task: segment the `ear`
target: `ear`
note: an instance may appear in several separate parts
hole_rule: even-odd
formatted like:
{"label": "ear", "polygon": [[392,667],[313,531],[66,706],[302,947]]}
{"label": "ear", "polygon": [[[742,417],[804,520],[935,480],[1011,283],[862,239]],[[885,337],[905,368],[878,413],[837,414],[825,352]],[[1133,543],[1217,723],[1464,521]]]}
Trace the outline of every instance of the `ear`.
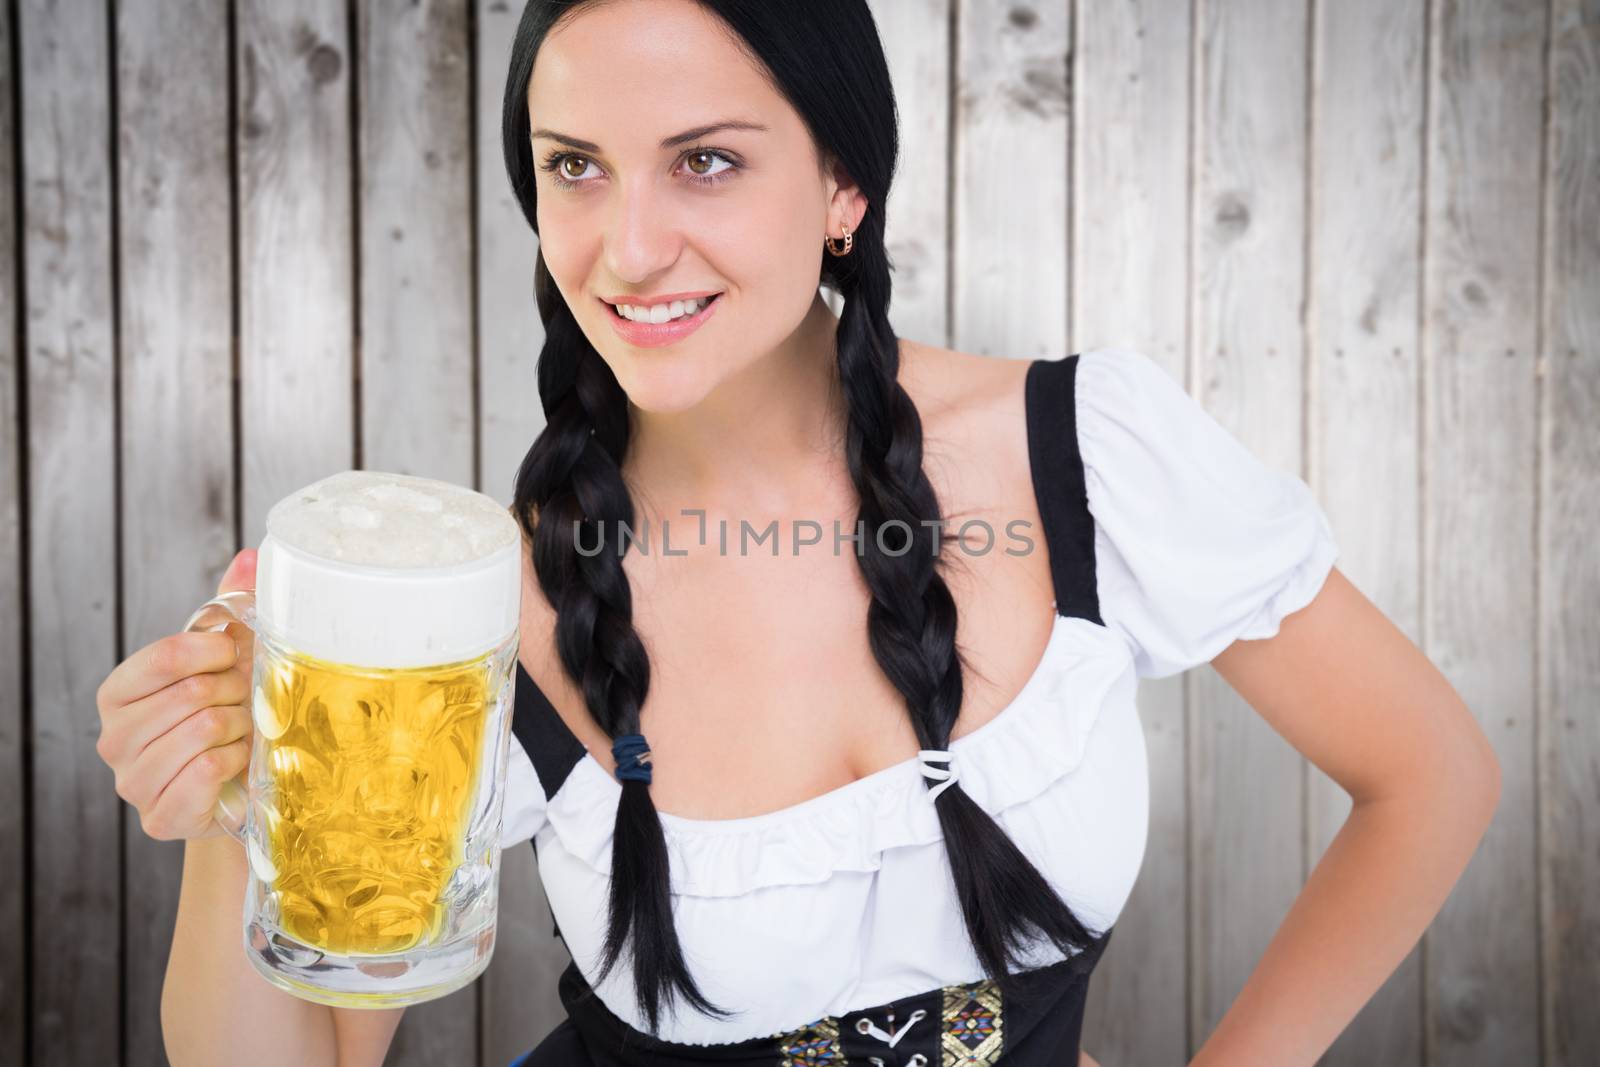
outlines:
{"label": "ear", "polygon": [[833,161],[828,168],[829,204],[826,217],[830,234],[841,222],[853,232],[858,229],[861,220],[867,211],[868,203],[866,196],[855,183],[841,162]]}

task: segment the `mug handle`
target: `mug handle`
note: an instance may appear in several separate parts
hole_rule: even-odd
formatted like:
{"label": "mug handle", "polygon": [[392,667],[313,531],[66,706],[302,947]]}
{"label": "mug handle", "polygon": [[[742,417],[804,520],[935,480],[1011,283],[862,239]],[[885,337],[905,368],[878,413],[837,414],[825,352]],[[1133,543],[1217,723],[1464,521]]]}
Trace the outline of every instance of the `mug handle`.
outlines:
{"label": "mug handle", "polygon": [[[256,600],[253,590],[236,590],[216,596],[202,605],[193,613],[184,627],[184,631],[223,632],[231,622],[240,622],[256,634]],[[245,842],[245,821],[248,805],[248,790],[240,778],[249,773],[248,768],[241,774],[224,782],[213,810],[213,817],[219,825],[238,841]],[[225,621],[212,625],[200,625],[201,618],[212,613],[212,608],[220,608],[228,617]],[[251,706],[250,711],[253,722],[254,710]]]}

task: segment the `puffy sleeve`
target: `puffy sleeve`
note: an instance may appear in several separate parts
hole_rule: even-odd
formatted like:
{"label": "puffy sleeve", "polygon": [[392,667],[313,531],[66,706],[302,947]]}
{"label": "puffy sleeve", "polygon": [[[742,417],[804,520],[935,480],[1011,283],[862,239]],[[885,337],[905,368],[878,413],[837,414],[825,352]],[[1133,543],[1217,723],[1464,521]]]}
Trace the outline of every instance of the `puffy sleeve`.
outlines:
{"label": "puffy sleeve", "polygon": [[1138,677],[1162,679],[1211,660],[1236,640],[1275,636],[1283,618],[1309,603],[1324,583],[1339,553],[1330,525],[1307,483],[1294,475],[1265,465],[1150,358],[1134,350],[1109,348],[1082,353],[1074,379],[1075,413],[1088,507],[1094,522],[1095,571],[1102,620],[1130,642]]}
{"label": "puffy sleeve", "polygon": [[500,842],[500,849],[505,850],[532,839],[543,826],[546,820],[547,799],[545,791],[535,768],[519,738],[514,733],[509,739],[509,749],[505,783],[506,794],[503,805]]}

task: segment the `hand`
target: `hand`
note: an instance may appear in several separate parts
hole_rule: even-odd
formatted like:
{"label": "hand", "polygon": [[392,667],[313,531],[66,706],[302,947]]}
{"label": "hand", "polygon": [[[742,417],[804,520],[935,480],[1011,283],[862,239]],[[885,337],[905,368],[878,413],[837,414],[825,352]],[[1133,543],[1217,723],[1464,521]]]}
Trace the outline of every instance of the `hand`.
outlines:
{"label": "hand", "polygon": [[1087,1052],[1080,1049],[1080,1054],[1078,1063],[1079,1067],[1100,1067],[1097,1061],[1092,1058]]}
{"label": "hand", "polygon": [[[144,833],[158,840],[207,838],[227,833],[211,816],[222,785],[247,767],[254,735],[249,703],[254,636],[247,626],[232,622],[224,632],[181,632],[157,639],[119,663],[96,691],[102,729],[95,750],[114,772],[117,794],[138,810]],[[255,588],[256,550],[246,548],[235,556],[218,585],[218,593]]]}

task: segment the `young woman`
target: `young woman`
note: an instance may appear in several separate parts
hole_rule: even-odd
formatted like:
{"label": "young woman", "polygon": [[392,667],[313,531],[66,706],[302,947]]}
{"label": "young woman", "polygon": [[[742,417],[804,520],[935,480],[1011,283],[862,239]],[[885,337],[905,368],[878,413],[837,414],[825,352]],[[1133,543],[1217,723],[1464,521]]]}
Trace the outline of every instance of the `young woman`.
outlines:
{"label": "young woman", "polygon": [[[1145,850],[1149,782],[1135,686],[1209,661],[1288,740],[1351,793],[1355,808],[1196,1064],[1312,1064],[1413,946],[1475,849],[1497,799],[1499,770],[1472,715],[1430,662],[1338,573],[1333,533],[1304,481],[1262,465],[1143,354],[1111,347],[1045,361],[977,358],[897,339],[886,320],[891,291],[884,211],[897,159],[895,98],[865,0],[532,0],[518,25],[505,96],[503,142],[511,185],[540,242],[535,292],[546,332],[537,378],[547,424],[518,471],[513,509],[527,536],[522,639],[503,845],[532,841],[557,929],[573,958],[558,985],[568,1016],[520,1065],[1077,1064],[1086,986],[1131,890]],[[160,790],[182,761],[141,755],[168,693],[219,704],[245,693],[225,637],[191,633],[129,658],[102,687],[103,750],[148,829],[191,840],[163,1014],[172,1062],[217,1062],[237,1024],[266,1020],[297,1063],[379,1063],[400,1013],[329,1010],[267,989],[236,956],[243,863],[233,842],[201,832],[218,786],[249,754],[243,713],[203,772]],[[177,686],[202,671],[228,684]],[[818,285],[843,296],[835,319]]]}

